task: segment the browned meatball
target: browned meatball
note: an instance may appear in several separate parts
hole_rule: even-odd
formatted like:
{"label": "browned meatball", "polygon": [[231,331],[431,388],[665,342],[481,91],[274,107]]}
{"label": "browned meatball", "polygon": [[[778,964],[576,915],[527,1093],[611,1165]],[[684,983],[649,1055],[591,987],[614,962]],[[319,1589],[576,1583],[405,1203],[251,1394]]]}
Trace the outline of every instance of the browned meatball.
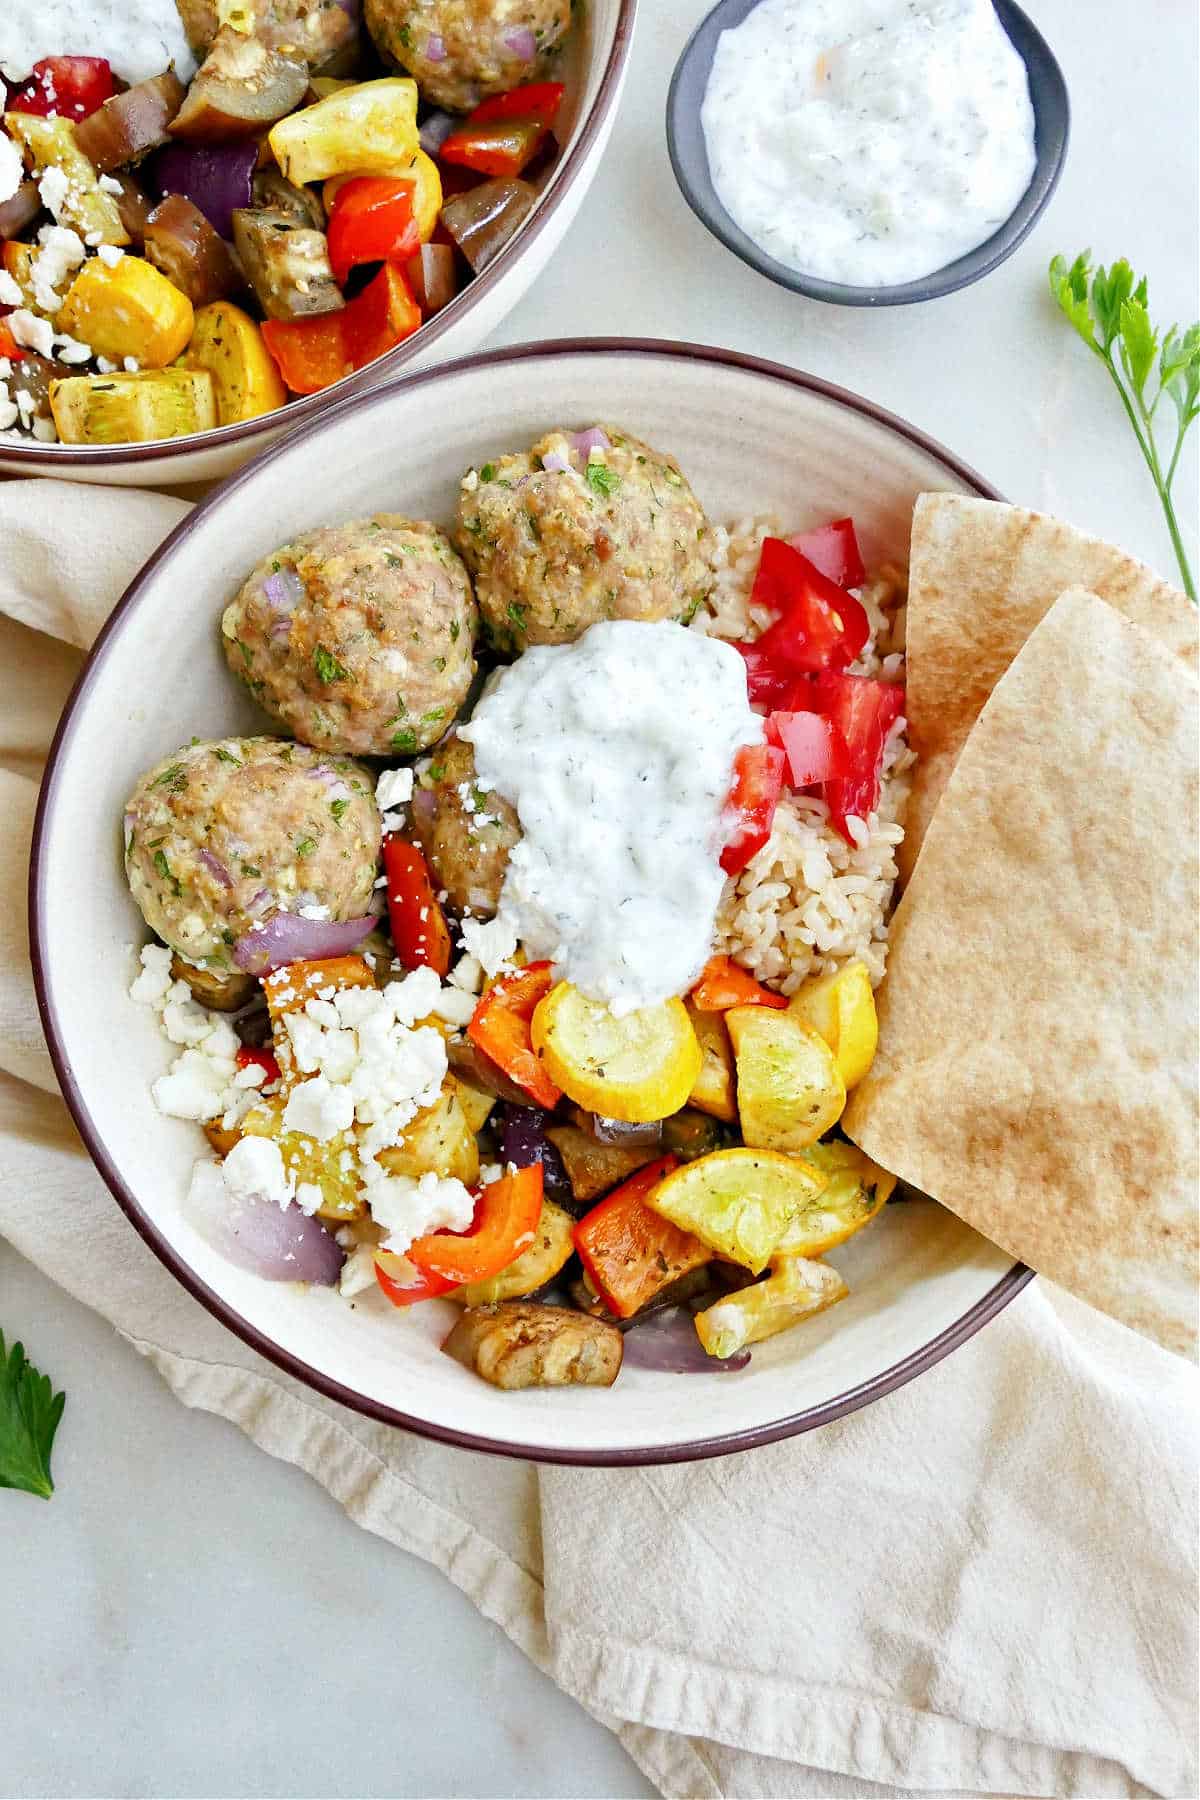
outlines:
{"label": "browned meatball", "polygon": [[543,78],[571,25],[571,0],[365,0],[365,19],[368,32],[382,54],[414,77],[425,100],[452,111],[469,112],[485,98]]}
{"label": "browned meatball", "polygon": [[500,651],[518,653],[529,645],[572,642],[600,619],[654,621],[671,618],[687,623],[713,587],[712,534],[702,507],[673,458],[622,432],[595,429],[582,434],[550,433],[525,453],[502,456],[468,472],[461,483],[456,542],[475,579],[476,596],[491,640]]}
{"label": "browned meatball", "polygon": [[[271,48],[291,51],[304,57],[313,69],[325,68],[336,58],[347,57],[357,44],[359,33],[359,0],[277,0],[251,0],[254,34]],[[188,40],[198,57],[203,57],[216,34],[219,24],[217,0],[176,0]]]}
{"label": "browned meatball", "polygon": [[222,639],[231,670],[248,685],[261,705],[301,741],[327,750],[376,755],[414,754],[442,738],[466,699],[475,671],[473,650],[478,618],[466,569],[444,534],[433,525],[382,514],[305,533],[259,561],[222,617]]}
{"label": "browned meatball", "polygon": [[438,749],[421,778],[412,803],[413,827],[439,887],[444,889],[448,903],[457,913],[488,918],[495,915],[510,851],[522,834],[515,809],[495,793],[477,789],[474,752],[470,745],[454,736]]}

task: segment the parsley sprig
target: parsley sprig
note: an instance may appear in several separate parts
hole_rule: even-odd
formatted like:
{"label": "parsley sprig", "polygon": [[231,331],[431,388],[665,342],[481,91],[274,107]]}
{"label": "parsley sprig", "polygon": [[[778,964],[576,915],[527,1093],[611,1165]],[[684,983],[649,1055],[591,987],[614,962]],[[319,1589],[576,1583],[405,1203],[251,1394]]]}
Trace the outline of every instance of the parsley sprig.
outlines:
{"label": "parsley sprig", "polygon": [[[1126,259],[1093,269],[1090,251],[1084,251],[1069,265],[1061,254],[1052,259],[1049,272],[1051,294],[1079,335],[1109,371],[1159,495],[1186,593],[1196,603],[1197,592],[1173,504],[1172,489],[1187,431],[1200,413],[1200,322],[1181,330],[1175,324],[1162,333],[1150,323],[1147,278],[1137,277]],[[1155,437],[1155,417],[1164,395],[1169,397],[1175,412],[1175,441],[1165,461]]]}
{"label": "parsley sprig", "polygon": [[48,1499],[54,1490],[49,1467],[52,1447],[65,1404],[65,1394],[54,1395],[51,1382],[27,1361],[21,1343],[15,1343],[9,1353],[0,1331],[0,1488],[18,1489]]}

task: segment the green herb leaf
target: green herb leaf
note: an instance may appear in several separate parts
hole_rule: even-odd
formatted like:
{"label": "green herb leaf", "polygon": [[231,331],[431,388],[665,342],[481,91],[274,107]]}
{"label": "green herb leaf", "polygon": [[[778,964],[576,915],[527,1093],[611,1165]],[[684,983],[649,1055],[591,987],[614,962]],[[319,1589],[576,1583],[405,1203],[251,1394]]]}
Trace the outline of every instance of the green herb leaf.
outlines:
{"label": "green herb leaf", "polygon": [[325,684],[349,678],[349,673],[334,655],[318,644],[314,652],[314,665],[318,678]]}
{"label": "green herb leaf", "polygon": [[589,486],[597,494],[607,498],[615,494],[621,486],[621,477],[603,462],[589,461],[585,469],[585,477]]}
{"label": "green herb leaf", "polygon": [[329,810],[335,822],[340,823],[350,803],[347,798],[338,798],[329,803]]}
{"label": "green herb leaf", "polygon": [[[1150,318],[1147,278],[1137,276],[1125,258],[1093,270],[1089,251],[1084,251],[1068,266],[1063,255],[1054,256],[1049,267],[1049,286],[1054,299],[1077,332],[1106,367],[1158,493],[1185,591],[1195,603],[1197,594],[1173,501],[1172,490],[1187,432],[1200,414],[1200,322],[1181,330],[1174,325],[1161,334]],[[1164,393],[1170,398],[1175,414],[1174,444],[1162,449],[1156,434],[1156,414]]]}
{"label": "green herb leaf", "polygon": [[18,1489],[49,1500],[53,1490],[50,1466],[52,1447],[65,1404],[65,1394],[54,1395],[51,1382],[26,1360],[22,1344],[16,1342],[9,1353],[0,1331],[0,1488]]}
{"label": "green herb leaf", "polygon": [[242,766],[239,758],[228,751],[222,746],[217,746],[215,753],[218,760],[236,766]]}
{"label": "green herb leaf", "polygon": [[152,784],[153,788],[165,786],[171,791],[178,791],[186,785],[187,779],[186,772],[183,764],[177,763],[170,766],[159,775]]}
{"label": "green herb leaf", "polygon": [[490,482],[494,480],[496,475],[496,468],[493,463],[489,462],[483,465],[479,472],[481,481],[486,482]]}
{"label": "green herb leaf", "polygon": [[306,836],[296,843],[295,852],[298,859],[303,859],[311,855],[318,845],[315,838]]}
{"label": "green herb leaf", "polygon": [[417,748],[417,732],[411,728],[405,728],[393,734],[391,741],[391,748],[401,754],[410,754],[415,752]]}

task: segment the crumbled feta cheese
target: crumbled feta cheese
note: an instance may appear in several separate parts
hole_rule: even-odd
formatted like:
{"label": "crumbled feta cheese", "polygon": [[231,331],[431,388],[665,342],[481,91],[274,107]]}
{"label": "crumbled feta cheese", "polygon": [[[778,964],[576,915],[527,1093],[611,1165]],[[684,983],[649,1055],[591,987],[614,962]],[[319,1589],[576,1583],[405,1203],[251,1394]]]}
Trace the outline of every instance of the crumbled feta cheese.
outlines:
{"label": "crumbled feta cheese", "polygon": [[484,973],[482,965],[477,956],[468,953],[460,957],[448,976],[449,983],[471,994],[478,994],[481,990]]}
{"label": "crumbled feta cheese", "polygon": [[172,984],[172,978],[170,972],[171,952],[164,947],[148,943],[140,952],[141,970],[130,989],[130,997],[140,1004],[152,1005],[166,996]]}
{"label": "crumbled feta cheese", "polygon": [[67,199],[70,185],[67,176],[60,166],[53,164],[45,168],[38,181],[40,195],[44,206],[57,220]]}
{"label": "crumbled feta cheese", "polygon": [[123,191],[121,181],[106,173],[99,176],[98,184],[101,190],[113,196],[121,195]]}
{"label": "crumbled feta cheese", "polygon": [[323,1074],[295,1086],[288,1098],[283,1117],[284,1127],[320,1141],[325,1141],[348,1129],[355,1120],[355,1098],[346,1085],[333,1085]]}
{"label": "crumbled feta cheese", "polygon": [[352,1298],[362,1292],[375,1287],[375,1254],[372,1246],[364,1244],[353,1249],[344,1262],[339,1279],[339,1292],[345,1298]]}
{"label": "crumbled feta cheese", "polygon": [[464,491],[473,492],[479,487],[479,475],[476,469],[471,469],[462,477],[461,486]]}
{"label": "crumbled feta cheese", "polygon": [[222,1163],[222,1173],[226,1193],[235,1203],[272,1202],[285,1209],[294,1197],[294,1183],[286,1171],[279,1146],[273,1139],[248,1135],[241,1138],[231,1149]]}
{"label": "crumbled feta cheese", "polygon": [[32,432],[34,437],[42,442],[56,442],[58,437],[57,429],[52,418],[35,417],[32,423]]}
{"label": "crumbled feta cheese", "polygon": [[92,353],[90,346],[64,334],[56,338],[56,355],[58,360],[69,365],[85,363],[91,359]]}
{"label": "crumbled feta cheese", "polygon": [[376,800],[381,812],[407,804],[411,799],[413,791],[413,772],[410,766],[385,771],[379,776],[376,789]]}
{"label": "crumbled feta cheese", "polygon": [[202,1048],[187,1048],[174,1064],[169,1073],[158,1078],[152,1085],[152,1095],[159,1111],[169,1116],[204,1122],[222,1113],[232,1073],[232,1065],[228,1070],[206,1055]]}
{"label": "crumbled feta cheese", "polygon": [[6,322],[9,332],[18,346],[31,349],[48,359],[52,357],[53,345],[53,328],[48,320],[39,318],[26,308],[21,308],[8,315]]}
{"label": "crumbled feta cheese", "polygon": [[330,919],[330,910],[328,906],[314,903],[302,906],[298,909],[299,916],[314,921],[322,921]]}
{"label": "crumbled feta cheese", "polygon": [[318,1184],[305,1182],[300,1182],[297,1187],[295,1197],[296,1203],[305,1214],[311,1216],[317,1212],[323,1201],[322,1190]]}
{"label": "crumbled feta cheese", "polygon": [[110,374],[116,371],[118,366],[116,362],[100,354],[96,360],[96,366],[99,373],[103,374]]}
{"label": "crumbled feta cheese", "polygon": [[490,1185],[501,1178],[505,1174],[504,1166],[498,1162],[481,1165],[479,1180],[481,1185]]}
{"label": "crumbled feta cheese", "polygon": [[260,1064],[252,1063],[238,1069],[233,1085],[239,1089],[256,1089],[262,1086],[266,1079],[267,1072]]}
{"label": "crumbled feta cheese", "polygon": [[487,922],[464,917],[461,926],[462,941],[468,953],[477,958],[483,969],[489,976],[493,976],[509,965],[517,947],[516,931],[511,922],[501,916]]}
{"label": "crumbled feta cheese", "polygon": [[456,987],[447,986],[442,989],[434,1008],[434,1014],[449,1023],[459,1027],[465,1027],[470,1021],[476,1008],[476,999],[474,995]]}
{"label": "crumbled feta cheese", "polygon": [[[0,304],[17,308],[23,304],[23,295],[15,280],[6,270],[0,269]],[[0,138],[0,142],[8,141]]]}
{"label": "crumbled feta cheese", "polygon": [[5,430],[11,427],[17,420],[19,416],[19,410],[15,404],[10,401],[6,393],[0,401],[0,430]]}
{"label": "crumbled feta cheese", "polygon": [[104,243],[97,245],[97,256],[104,265],[110,268],[115,268],[123,258],[124,252],[121,247]]}
{"label": "crumbled feta cheese", "polygon": [[123,359],[123,367],[126,372],[131,374],[140,372],[141,365],[139,360],[130,354]]}
{"label": "crumbled feta cheese", "polygon": [[416,1239],[441,1229],[465,1231],[474,1219],[475,1202],[468,1189],[457,1179],[427,1172],[418,1179],[401,1176],[385,1177],[373,1185],[370,1196],[372,1215],[384,1232],[383,1248],[402,1255]]}

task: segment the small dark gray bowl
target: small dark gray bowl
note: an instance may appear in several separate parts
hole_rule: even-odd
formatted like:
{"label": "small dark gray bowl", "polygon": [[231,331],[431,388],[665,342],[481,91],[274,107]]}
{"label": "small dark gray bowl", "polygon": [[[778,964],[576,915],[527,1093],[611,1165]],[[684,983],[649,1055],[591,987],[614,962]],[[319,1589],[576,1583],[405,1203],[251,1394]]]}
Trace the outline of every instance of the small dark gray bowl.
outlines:
{"label": "small dark gray bowl", "polygon": [[1049,46],[1025,13],[1010,0],[993,0],[999,21],[1026,66],[1035,118],[1035,169],[1028,189],[1006,222],[982,244],[929,276],[894,286],[864,287],[823,280],[786,267],[761,249],[733,220],[717,196],[710,173],[700,111],[720,33],[739,26],[760,0],[720,0],[692,35],[675,68],[668,96],[666,117],[668,148],[676,179],[686,201],[705,226],[742,260],[776,283],[814,299],[837,305],[866,306],[902,305],[941,297],[983,278],[1010,256],[1030,231],[1055,190],[1064,163],[1069,133],[1069,100],[1063,73]]}

